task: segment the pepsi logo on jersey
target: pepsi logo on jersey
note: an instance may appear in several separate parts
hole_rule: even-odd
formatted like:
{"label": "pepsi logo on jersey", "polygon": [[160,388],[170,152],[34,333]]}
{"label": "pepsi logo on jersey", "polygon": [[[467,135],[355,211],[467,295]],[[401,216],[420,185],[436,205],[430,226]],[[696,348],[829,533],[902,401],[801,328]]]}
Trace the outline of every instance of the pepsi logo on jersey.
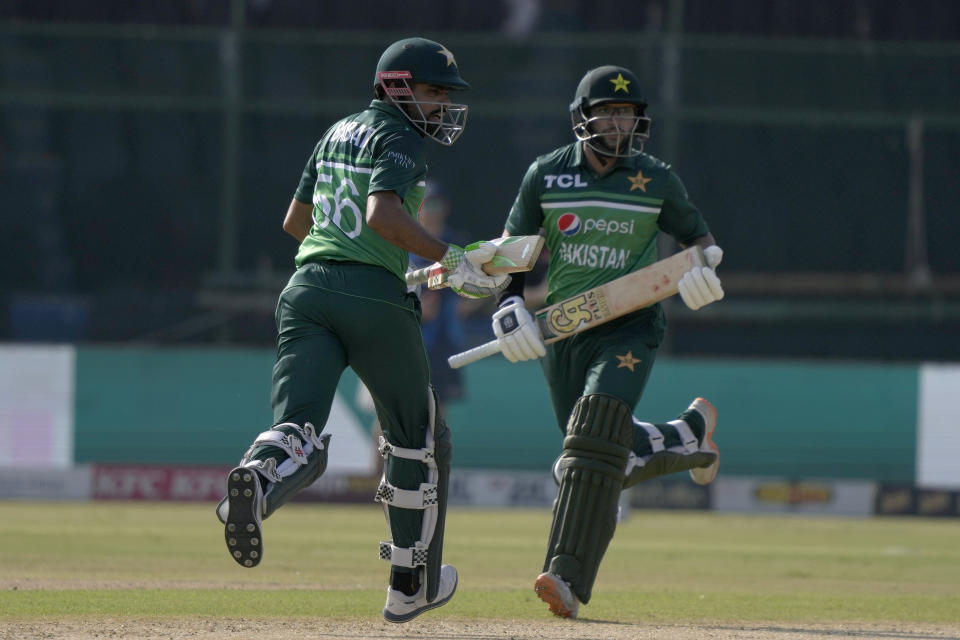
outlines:
{"label": "pepsi logo on jersey", "polygon": [[581,228],[581,223],[580,219],[576,214],[567,212],[561,215],[557,221],[557,226],[560,232],[565,236],[569,237],[578,233]]}
{"label": "pepsi logo on jersey", "polygon": [[574,236],[582,230],[585,233],[596,230],[606,235],[615,234],[634,234],[634,220],[628,220],[621,221],[591,218],[582,223],[579,217],[570,211],[561,215],[557,220],[557,228],[566,237]]}

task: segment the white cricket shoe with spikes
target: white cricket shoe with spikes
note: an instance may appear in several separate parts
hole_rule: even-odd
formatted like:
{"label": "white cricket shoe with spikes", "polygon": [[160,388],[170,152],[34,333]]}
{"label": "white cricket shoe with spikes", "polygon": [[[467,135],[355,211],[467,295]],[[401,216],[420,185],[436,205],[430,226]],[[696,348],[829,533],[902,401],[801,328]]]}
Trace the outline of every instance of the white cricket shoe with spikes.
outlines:
{"label": "white cricket shoe with spikes", "polygon": [[442,565],[440,572],[440,582],[436,598],[431,602],[426,601],[426,584],[421,584],[420,588],[417,593],[409,596],[398,590],[388,587],[386,604],[382,612],[385,619],[390,622],[397,623],[407,622],[428,610],[439,607],[447,603],[452,597],[458,586],[458,572],[452,565]]}
{"label": "white cricket shoe with spikes", "polygon": [[541,573],[535,581],[534,589],[538,598],[547,603],[551,612],[556,616],[566,618],[576,618],[580,603],[577,597],[572,591],[568,583],[558,576],[551,573]]}
{"label": "white cricket shoe with spikes", "polygon": [[690,469],[689,473],[694,482],[701,485],[710,484],[717,477],[720,461],[720,455],[719,450],[713,439],[713,434],[717,425],[717,410],[709,401],[701,397],[697,397],[687,410],[696,410],[702,417],[705,424],[705,432],[700,447],[701,451],[716,453],[716,459],[710,466]]}

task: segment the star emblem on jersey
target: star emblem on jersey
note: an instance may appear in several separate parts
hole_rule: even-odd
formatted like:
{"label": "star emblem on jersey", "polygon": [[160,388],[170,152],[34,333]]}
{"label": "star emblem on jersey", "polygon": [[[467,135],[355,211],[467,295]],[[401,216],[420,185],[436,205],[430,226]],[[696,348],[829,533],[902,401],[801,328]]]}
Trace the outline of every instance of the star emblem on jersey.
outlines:
{"label": "star emblem on jersey", "polygon": [[609,80],[614,86],[614,93],[621,90],[625,92],[625,93],[629,93],[628,85],[629,85],[631,81],[623,77],[622,73],[618,73],[617,77]]}
{"label": "star emblem on jersey", "polygon": [[643,360],[634,358],[632,354],[632,351],[628,351],[624,356],[615,355],[615,356],[619,361],[617,368],[629,368],[631,372],[634,372],[634,367],[638,364]]}
{"label": "star emblem on jersey", "polygon": [[447,66],[450,66],[451,64],[456,65],[455,59],[453,54],[443,45],[437,53],[446,57],[447,61]]}
{"label": "star emblem on jersey", "polygon": [[646,192],[645,185],[653,179],[649,178],[645,178],[642,173],[642,171],[638,171],[637,176],[628,176],[628,180],[632,183],[629,191],[632,191],[636,189],[640,189],[641,191]]}

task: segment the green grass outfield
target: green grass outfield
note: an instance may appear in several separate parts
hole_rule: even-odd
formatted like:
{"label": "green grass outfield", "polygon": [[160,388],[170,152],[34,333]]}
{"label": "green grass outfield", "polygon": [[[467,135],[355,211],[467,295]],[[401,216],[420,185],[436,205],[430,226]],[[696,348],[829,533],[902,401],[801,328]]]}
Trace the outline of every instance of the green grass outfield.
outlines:
{"label": "green grass outfield", "polygon": [[[140,503],[32,503],[0,501],[0,621],[48,620],[92,616],[119,618],[221,616],[229,618],[316,617],[379,619],[389,565],[377,559],[377,542],[386,535],[382,511],[376,506],[290,504],[265,523],[265,557],[258,569],[242,569],[228,557],[212,504]],[[581,617],[623,623],[817,623],[960,623],[960,521],[911,518],[863,519],[727,515],[705,512],[636,511],[618,530],[600,572],[591,603],[581,610]],[[449,510],[445,560],[460,569],[460,589],[450,604],[431,615],[467,619],[551,619],[549,612],[533,595],[532,584],[542,565],[550,514],[545,510]]]}

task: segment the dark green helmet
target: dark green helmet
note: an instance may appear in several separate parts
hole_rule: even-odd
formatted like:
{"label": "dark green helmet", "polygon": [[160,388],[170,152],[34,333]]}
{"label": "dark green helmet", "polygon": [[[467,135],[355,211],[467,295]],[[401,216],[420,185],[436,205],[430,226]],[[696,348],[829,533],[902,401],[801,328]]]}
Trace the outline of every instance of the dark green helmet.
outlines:
{"label": "dark green helmet", "polygon": [[[622,66],[606,65],[588,71],[581,80],[569,108],[574,132],[578,139],[583,141],[595,151],[607,156],[627,157],[637,155],[642,152],[643,142],[649,137],[650,119],[644,114],[648,103],[642,96],[639,81],[634,73]],[[605,104],[627,104],[635,106],[635,113],[632,119],[632,127],[620,127],[620,122],[627,119],[618,117],[617,128],[612,131],[608,128],[601,132],[595,130],[597,124],[610,117],[594,113],[594,107]],[[617,135],[616,143],[610,141]]]}
{"label": "dark green helmet", "polygon": [[570,106],[570,111],[593,106],[606,102],[630,103],[639,106],[642,111],[648,104],[641,94],[640,83],[634,73],[623,67],[611,65],[606,65],[588,71],[581,80],[576,90],[574,100]]}
{"label": "dark green helmet", "polygon": [[374,86],[380,85],[381,74],[405,73],[401,76],[391,75],[390,78],[402,77],[413,82],[431,84],[457,90],[467,90],[471,86],[461,77],[453,54],[441,44],[424,38],[416,37],[400,40],[390,45],[382,54],[377,65],[374,81]]}
{"label": "dark green helmet", "polygon": [[452,145],[459,137],[465,128],[468,107],[464,104],[451,103],[446,96],[443,102],[419,101],[414,94],[414,85],[418,83],[437,86],[449,90],[467,90],[471,86],[461,77],[453,54],[440,43],[417,37],[398,41],[389,46],[382,54],[376,68],[374,87],[379,89],[385,99],[397,106],[421,133],[445,145]]}

